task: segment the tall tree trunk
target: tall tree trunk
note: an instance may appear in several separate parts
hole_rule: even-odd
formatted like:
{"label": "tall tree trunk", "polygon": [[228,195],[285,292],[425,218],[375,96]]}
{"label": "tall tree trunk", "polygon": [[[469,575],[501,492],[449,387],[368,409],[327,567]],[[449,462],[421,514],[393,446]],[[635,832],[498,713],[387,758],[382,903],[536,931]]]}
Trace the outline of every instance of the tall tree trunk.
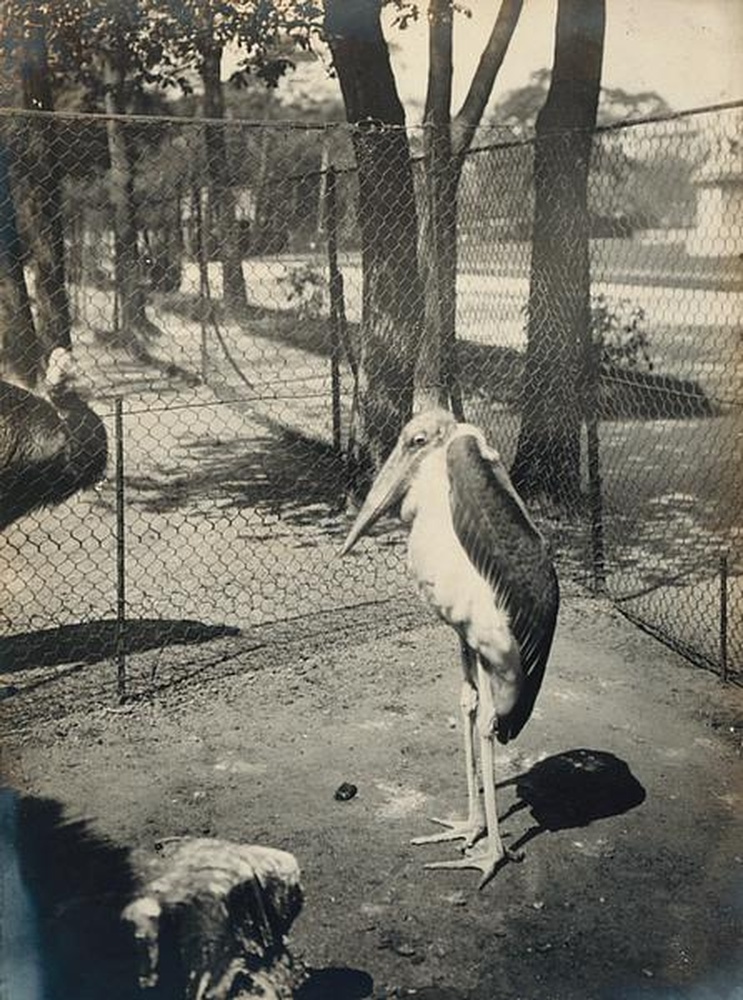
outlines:
{"label": "tall tree trunk", "polygon": [[449,130],[436,127],[426,131],[425,175],[421,213],[420,261],[425,293],[425,332],[421,343],[416,370],[416,404],[422,408],[428,405],[450,406],[457,419],[464,418],[456,351],[456,305],[458,186],[458,173],[447,149]]}
{"label": "tall tree trunk", "polygon": [[515,485],[525,493],[543,493],[560,503],[574,505],[580,498],[581,348],[590,325],[589,217],[587,192],[591,150],[600,88],[605,20],[605,0],[558,0],[554,64],[549,92],[537,119],[534,161],[535,207],[528,316],[528,339],[522,399],[522,422],[512,474]]}
{"label": "tall tree trunk", "polygon": [[[224,305],[229,314],[237,317],[244,315],[247,305],[246,289],[242,267],[242,256],[239,224],[236,217],[236,199],[229,166],[225,127],[219,124],[206,124],[205,129],[206,154],[210,186],[210,199],[219,239],[219,254],[221,262]],[[224,97],[221,80],[222,47],[213,42],[206,31],[201,47],[201,64],[200,73],[204,90],[203,99],[203,114],[208,119],[223,119],[225,115]]]}
{"label": "tall tree trunk", "polygon": [[402,426],[412,413],[414,371],[421,332],[424,301],[417,256],[418,225],[411,161],[403,108],[399,99],[380,22],[381,0],[326,0],[325,27],[344,100],[348,120],[356,125],[353,135],[359,182],[358,214],[361,232],[363,284],[358,404],[353,420],[353,443],[349,454],[353,492],[360,494],[394,445]]}
{"label": "tall tree trunk", "polygon": [[0,136],[0,375],[30,388],[34,387],[40,374],[43,362],[43,349],[36,335],[24,273],[22,251],[10,181],[10,170],[9,157],[6,147]]}
{"label": "tall tree trunk", "polygon": [[[58,124],[52,118],[39,118],[26,121],[27,139],[23,153],[25,181],[24,186],[29,245],[34,271],[37,333],[46,356],[57,346],[70,349],[71,318],[65,278],[65,253],[63,217],[62,175],[59,158],[55,150],[55,140],[59,134]],[[21,77],[24,108],[53,111],[54,107],[48,62],[44,23],[34,25],[22,48]]]}
{"label": "tall tree trunk", "polygon": [[[134,192],[133,158],[125,125],[111,116],[107,121],[107,132],[110,163],[109,189],[114,219],[114,257],[115,285],[119,303],[119,319],[121,330],[130,348],[137,350],[142,339],[150,330],[146,314],[146,298],[137,239],[137,225]],[[126,113],[125,86],[125,73],[121,59],[106,57],[104,64],[105,104],[107,115],[120,115]]]}
{"label": "tall tree trunk", "polygon": [[456,302],[458,189],[465,158],[481,120],[520,15],[523,0],[503,0],[461,109],[452,122],[451,107],[453,9],[450,0],[429,0],[429,64],[424,133],[425,167],[420,250],[421,269],[425,286],[425,330],[416,373],[416,398],[420,405],[449,403],[455,416],[460,419],[464,416],[456,354]]}
{"label": "tall tree trunk", "polygon": [[456,234],[458,177],[453,155],[451,128],[452,51],[453,13],[450,0],[431,0],[429,7],[429,65],[426,104],[424,115],[424,167],[419,260],[425,291],[425,326],[416,371],[416,401],[422,407],[435,404],[447,406],[451,399],[457,418],[463,416],[455,369],[457,239]]}

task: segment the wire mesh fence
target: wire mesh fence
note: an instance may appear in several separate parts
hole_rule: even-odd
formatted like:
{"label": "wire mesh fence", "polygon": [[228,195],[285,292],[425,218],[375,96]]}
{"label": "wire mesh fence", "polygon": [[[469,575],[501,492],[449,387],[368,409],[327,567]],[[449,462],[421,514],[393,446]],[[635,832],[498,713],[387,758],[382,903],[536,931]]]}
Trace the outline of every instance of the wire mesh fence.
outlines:
{"label": "wire mesh fence", "polygon": [[[409,613],[402,533],[390,526],[344,561],[335,558],[345,532],[354,403],[373,364],[361,331],[368,305],[368,236],[359,224],[359,185],[353,129],[165,119],[124,119],[3,113],[0,131],[11,186],[0,181],[1,216],[17,226],[34,337],[24,342],[22,324],[3,329],[6,379],[39,376],[35,395],[53,407],[68,480],[81,444],[80,415],[93,410],[108,431],[108,473],[102,483],[64,499],[46,470],[50,504],[12,517],[0,536],[0,656],[43,662],[50,643],[83,660],[133,648],[158,648],[296,618],[384,603]],[[554,402],[553,425],[565,422],[576,437],[581,491],[594,503],[536,504],[539,521],[552,542],[564,580],[603,588],[621,609],[704,664],[740,669],[741,383],[740,334],[743,167],[738,139],[741,109],[735,108],[597,132],[594,138],[588,189],[591,280],[588,329],[559,365],[547,326],[542,364],[581,383],[588,344],[598,372],[597,392],[570,414]],[[458,194],[455,350],[433,381],[455,379],[465,417],[482,427],[510,467],[523,443],[522,416],[549,383],[529,363],[533,328],[534,142],[482,128],[462,170]],[[24,441],[29,467],[50,440],[49,423],[22,420],[3,403],[2,460],[9,466]],[[59,296],[71,314],[71,346],[87,392],[64,376],[65,400],[45,364],[52,345],[65,342]],[[422,130],[410,129],[418,223],[425,232],[427,179]],[[429,312],[431,301],[418,273],[408,272],[403,309]],[[553,254],[551,282],[567,282],[566,261]],[[3,276],[0,298],[18,293],[17,275]],[[0,471],[5,504],[16,482]],[[51,266],[62,245],[63,281]],[[398,391],[396,370],[389,374],[388,401]]]}

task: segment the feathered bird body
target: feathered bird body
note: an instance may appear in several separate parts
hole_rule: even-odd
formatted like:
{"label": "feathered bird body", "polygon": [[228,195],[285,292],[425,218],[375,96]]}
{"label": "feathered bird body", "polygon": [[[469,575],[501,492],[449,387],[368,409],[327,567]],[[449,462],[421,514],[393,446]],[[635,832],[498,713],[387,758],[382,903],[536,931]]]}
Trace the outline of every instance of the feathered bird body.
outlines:
{"label": "feathered bird body", "polygon": [[[531,715],[541,685],[555,630],[559,598],[557,578],[547,547],[515,490],[497,453],[487,445],[481,431],[472,425],[456,422],[446,411],[436,410],[417,415],[404,427],[397,444],[376,479],[346,539],[344,553],[385,512],[401,500],[400,517],[409,526],[408,565],[422,595],[460,635],[464,676],[461,704],[464,721],[465,754],[470,812],[466,821],[439,821],[449,832],[415,839],[416,844],[461,838],[471,847],[485,831],[489,840],[484,851],[455,862],[441,862],[431,867],[479,867],[486,882],[507,852],[500,841],[495,803],[493,738],[505,743],[517,735]],[[479,732],[484,794],[484,811],[478,792],[475,771],[474,728]]]}
{"label": "feathered bird body", "polygon": [[402,520],[410,525],[408,544],[408,566],[422,596],[444,620],[458,631],[468,646],[491,663],[499,664],[494,693],[498,715],[503,716],[512,709],[519,693],[520,671],[519,653],[510,631],[508,612],[503,603],[495,600],[492,588],[470,559],[456,532],[452,514],[452,495],[447,466],[447,450],[437,450],[424,459],[402,506]]}
{"label": "feathered bird body", "polygon": [[68,353],[59,348],[51,354],[47,375],[47,398],[8,382],[0,381],[0,531],[31,510],[61,502],[80,490],[92,486],[104,476],[107,462],[107,435],[103,422],[77,393]]}
{"label": "feathered bird body", "polygon": [[529,717],[541,684],[555,627],[558,601],[557,579],[544,542],[512,486],[496,452],[488,447],[478,429],[463,423],[451,431],[444,446],[427,454],[420,464],[402,504],[401,519],[409,524],[408,564],[422,594],[448,624],[457,629],[467,646],[484,660],[492,680],[497,720],[493,720],[501,743],[516,736]]}

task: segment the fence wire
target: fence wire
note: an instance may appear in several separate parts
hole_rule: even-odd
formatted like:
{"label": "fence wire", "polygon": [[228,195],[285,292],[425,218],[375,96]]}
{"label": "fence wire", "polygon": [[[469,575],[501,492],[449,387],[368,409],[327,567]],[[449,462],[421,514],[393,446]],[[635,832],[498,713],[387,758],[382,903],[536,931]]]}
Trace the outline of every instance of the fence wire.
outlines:
{"label": "fence wire", "polygon": [[[50,410],[22,419],[8,401],[16,390],[2,385],[0,460],[8,467],[25,447],[28,492],[37,455],[59,446],[65,459],[44,469],[49,505],[13,515],[0,536],[0,661],[5,669],[21,647],[34,650],[23,662],[95,658],[123,649],[116,618],[126,616],[130,648],[157,648],[241,629],[396,599],[407,615],[415,598],[406,582],[403,534],[390,525],[345,561],[335,558],[347,528],[348,450],[355,394],[374,365],[392,406],[401,374],[378,363],[360,334],[364,311],[363,256],[370,251],[358,217],[359,198],[381,199],[391,184],[384,172],[360,193],[353,130],[338,126],[315,130],[196,121],[42,117],[19,113],[0,118],[0,140],[10,184],[0,175],[0,216],[17,228],[25,282],[3,273],[0,299],[18,304],[19,287],[28,289],[32,336],[18,323],[3,330],[4,378],[13,383],[38,377],[35,394]],[[577,433],[580,483],[588,498],[600,472],[599,504],[536,505],[540,523],[552,542],[564,581],[601,587],[623,611],[702,663],[741,670],[741,357],[743,162],[739,141],[740,107],[596,133],[587,188],[591,284],[586,343],[598,359],[599,378],[592,411],[568,412],[548,396],[540,402]],[[465,416],[483,427],[510,467],[517,454],[525,408],[539,402],[556,371],[580,382],[586,358],[580,343],[572,345],[568,368],[556,342],[563,316],[547,314],[539,369],[530,364],[529,338],[537,335],[531,298],[535,202],[534,141],[504,142],[498,131],[482,128],[463,168],[458,194],[455,370]],[[61,500],[77,452],[91,454],[79,417],[92,410],[108,431],[108,472],[102,483]],[[78,378],[63,380],[66,397],[43,381],[51,346],[65,342],[65,308]],[[423,132],[408,132],[420,232],[428,219]],[[398,306],[401,317],[428,310],[419,273],[411,269]],[[571,280],[564,257],[549,257],[547,288]],[[385,218],[401,248],[410,235],[394,218],[402,210],[388,203]],[[18,483],[0,470],[3,512]],[[407,267],[388,238],[382,264]],[[575,220],[556,216],[566,235]],[[64,259],[62,281],[52,265]],[[115,409],[124,432],[117,441]]]}

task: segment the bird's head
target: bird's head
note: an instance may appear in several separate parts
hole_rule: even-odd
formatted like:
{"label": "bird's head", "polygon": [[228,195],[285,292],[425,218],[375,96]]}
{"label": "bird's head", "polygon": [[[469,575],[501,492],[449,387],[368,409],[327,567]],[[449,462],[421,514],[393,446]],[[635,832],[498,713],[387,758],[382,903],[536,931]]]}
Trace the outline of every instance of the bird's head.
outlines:
{"label": "bird's head", "polygon": [[55,403],[61,402],[73,397],[83,400],[89,398],[92,394],[92,384],[87,380],[81,377],[71,353],[67,348],[55,347],[51,352],[48,359],[44,381],[44,386],[49,397]]}
{"label": "bird's head", "polygon": [[45,376],[45,383],[48,388],[52,389],[75,380],[75,365],[70,351],[61,347],[55,347],[48,357]]}
{"label": "bird's head", "polygon": [[451,414],[441,409],[431,409],[416,415],[404,427],[395,446],[377,476],[345,540],[341,554],[346,554],[363,534],[386,512],[405,496],[421,464],[427,456],[447,442],[458,425]]}

